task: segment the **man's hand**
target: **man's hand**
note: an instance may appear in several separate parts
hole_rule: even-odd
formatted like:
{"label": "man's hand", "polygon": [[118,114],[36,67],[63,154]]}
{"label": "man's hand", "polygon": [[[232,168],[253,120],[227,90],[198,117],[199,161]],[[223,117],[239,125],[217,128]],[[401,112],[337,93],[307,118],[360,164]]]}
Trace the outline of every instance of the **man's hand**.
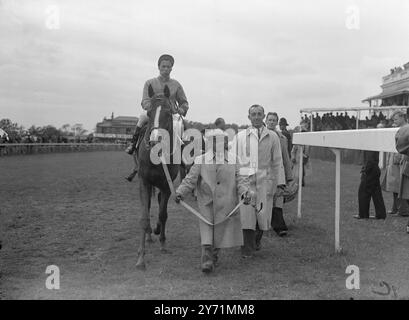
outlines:
{"label": "man's hand", "polygon": [[248,205],[251,203],[252,198],[254,198],[254,192],[253,192],[249,190],[247,191],[243,194],[243,204]]}
{"label": "man's hand", "polygon": [[292,160],[292,163],[296,164],[294,163],[296,163],[296,159],[294,157]]}
{"label": "man's hand", "polygon": [[176,203],[180,203],[181,200],[183,200],[183,196],[181,194],[177,193],[176,193],[175,197],[175,201]]}
{"label": "man's hand", "polygon": [[187,112],[182,108],[179,107],[177,112],[182,116],[184,117],[185,116]]}

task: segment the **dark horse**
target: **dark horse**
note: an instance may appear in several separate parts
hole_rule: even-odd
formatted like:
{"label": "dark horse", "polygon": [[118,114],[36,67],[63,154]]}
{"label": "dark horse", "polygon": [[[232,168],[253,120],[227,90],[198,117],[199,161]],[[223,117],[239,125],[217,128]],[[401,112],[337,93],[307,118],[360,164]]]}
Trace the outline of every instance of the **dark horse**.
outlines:
{"label": "dark horse", "polygon": [[[166,252],[165,243],[165,229],[167,218],[167,205],[171,192],[162,164],[154,164],[151,159],[151,152],[152,148],[157,142],[158,129],[167,130],[170,138],[168,142],[161,142],[170,144],[168,150],[173,150],[173,112],[172,105],[169,99],[170,94],[168,86],[165,86],[163,94],[154,93],[152,86],[149,86],[148,93],[151,100],[151,108],[148,112],[149,121],[143,138],[137,151],[137,155],[139,166],[138,174],[140,199],[142,207],[142,215],[140,221],[140,225],[142,229],[141,243],[138,253],[138,260],[136,266],[139,269],[145,269],[145,262],[144,258],[145,252],[145,238],[151,234],[150,217],[149,212],[153,187],[159,188],[160,192],[158,195],[159,209],[159,215],[156,227],[153,232],[159,236],[159,238],[162,252]],[[170,153],[170,164],[166,164],[173,182],[180,169],[180,164],[173,164],[173,155]]]}

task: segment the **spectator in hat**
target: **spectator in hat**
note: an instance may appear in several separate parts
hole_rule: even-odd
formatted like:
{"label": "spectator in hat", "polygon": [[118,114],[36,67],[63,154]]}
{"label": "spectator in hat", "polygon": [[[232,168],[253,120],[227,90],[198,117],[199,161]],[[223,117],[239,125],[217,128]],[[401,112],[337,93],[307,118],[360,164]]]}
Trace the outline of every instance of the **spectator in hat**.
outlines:
{"label": "spectator in hat", "polygon": [[[397,214],[403,216],[407,216],[409,208],[405,200],[398,198],[401,176],[400,172],[401,170],[401,163],[404,156],[398,153],[386,153],[386,167],[383,171],[381,177],[381,186],[384,191],[393,193],[393,201],[392,210],[388,211],[389,214]],[[391,118],[394,123],[393,126],[396,127],[401,127],[406,124],[406,114],[401,111],[397,111],[392,114]]]}
{"label": "spectator in hat", "polygon": [[287,129],[288,124],[286,118],[281,118],[279,121],[279,126],[282,134],[287,138],[287,143],[288,153],[291,157],[292,143],[292,138],[290,133]]}
{"label": "spectator in hat", "polygon": [[361,181],[359,187],[358,193],[359,215],[353,216],[358,219],[366,219],[370,218],[369,211],[371,198],[375,208],[375,219],[386,219],[386,211],[381,188],[380,181],[380,176],[381,174],[379,166],[379,152],[373,151],[363,151],[363,165],[361,169]]}
{"label": "spectator in hat", "polygon": [[[282,133],[277,130],[278,118],[278,114],[274,112],[268,112],[266,119],[267,128],[272,131],[275,132],[280,139],[280,144],[283,162],[283,166],[280,170],[280,174],[286,185],[293,180],[292,165],[291,161],[289,157],[287,143],[288,145],[287,139]],[[272,229],[281,237],[287,235],[288,228],[285,222],[283,215],[284,197],[281,191],[281,188],[277,188],[276,192],[274,195],[271,224]]]}
{"label": "spectator in hat", "polygon": [[[291,152],[291,160],[293,164],[293,176],[298,182],[299,176],[299,163],[301,148],[302,150],[302,168],[303,166],[302,173],[302,186],[305,187],[305,178],[307,175],[307,169],[310,175],[311,173],[311,164],[309,160],[310,146],[306,145],[303,146],[299,145],[293,145]],[[306,125],[304,121],[300,121],[300,126],[297,126],[294,130],[294,132],[307,132]]]}
{"label": "spectator in hat", "polygon": [[225,131],[226,126],[225,121],[223,118],[217,118],[214,123],[216,128],[221,130]]}
{"label": "spectator in hat", "polygon": [[[403,159],[401,163],[401,172],[400,170],[401,178],[399,192],[398,197],[404,200],[409,204],[409,124],[404,124],[406,125],[401,126],[396,134],[395,138],[396,146],[397,151],[401,154],[404,155]],[[409,220],[406,227],[406,232],[409,233]]]}

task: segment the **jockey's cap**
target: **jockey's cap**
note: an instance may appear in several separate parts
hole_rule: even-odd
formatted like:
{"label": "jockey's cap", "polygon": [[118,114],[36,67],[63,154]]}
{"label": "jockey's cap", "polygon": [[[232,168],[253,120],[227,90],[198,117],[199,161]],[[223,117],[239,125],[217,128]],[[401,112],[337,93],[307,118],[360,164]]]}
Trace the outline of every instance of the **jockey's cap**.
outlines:
{"label": "jockey's cap", "polygon": [[163,60],[167,60],[171,62],[172,66],[174,65],[174,59],[171,55],[165,54],[164,54],[160,56],[158,60],[158,66],[160,66],[160,64]]}

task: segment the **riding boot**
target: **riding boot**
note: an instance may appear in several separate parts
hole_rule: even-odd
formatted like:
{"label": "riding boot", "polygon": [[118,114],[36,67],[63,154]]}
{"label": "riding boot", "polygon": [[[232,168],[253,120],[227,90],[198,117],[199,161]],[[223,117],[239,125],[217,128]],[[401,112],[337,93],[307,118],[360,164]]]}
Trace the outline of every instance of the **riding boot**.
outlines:
{"label": "riding boot", "polygon": [[136,146],[139,136],[140,130],[141,132],[141,127],[139,127],[137,126],[134,133],[131,143],[131,145],[126,149],[126,153],[130,154],[131,155],[135,152]]}
{"label": "riding boot", "polygon": [[245,258],[249,258],[253,256],[255,248],[255,231],[250,229],[243,229],[243,246],[241,247],[242,257]]}
{"label": "riding boot", "polygon": [[211,245],[202,245],[201,265],[202,271],[202,272],[207,273],[208,273],[212,272],[214,268],[213,257],[213,246]]}

